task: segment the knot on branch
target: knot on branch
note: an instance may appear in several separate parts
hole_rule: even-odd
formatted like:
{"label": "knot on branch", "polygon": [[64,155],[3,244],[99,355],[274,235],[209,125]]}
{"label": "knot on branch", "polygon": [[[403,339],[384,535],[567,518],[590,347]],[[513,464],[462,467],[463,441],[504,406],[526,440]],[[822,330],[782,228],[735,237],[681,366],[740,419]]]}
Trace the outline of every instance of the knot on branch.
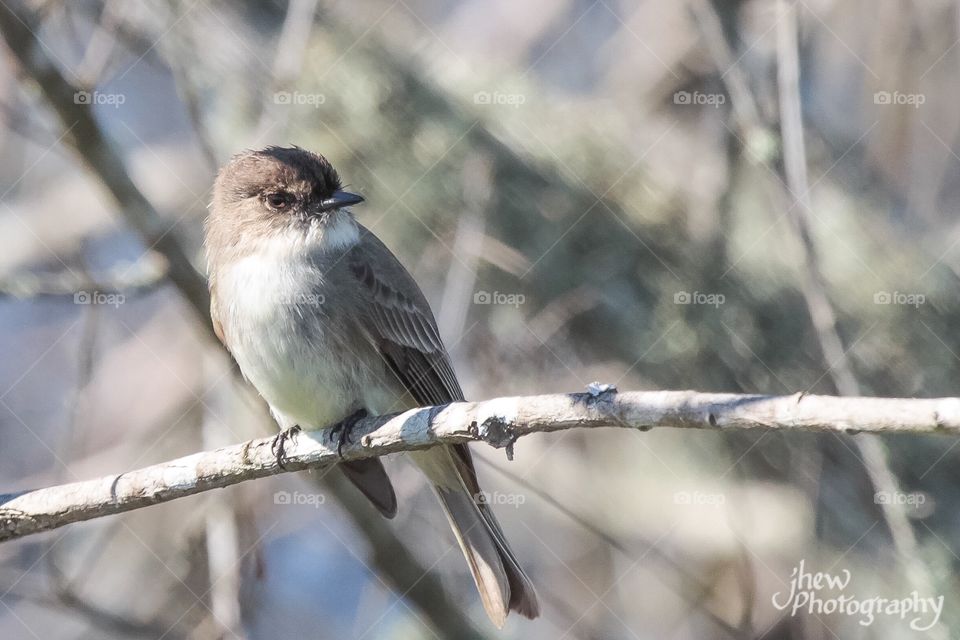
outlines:
{"label": "knot on branch", "polygon": [[17,509],[4,508],[0,508],[0,541],[17,536],[21,530],[32,530],[37,528],[37,520],[29,514]]}
{"label": "knot on branch", "polygon": [[508,460],[513,460],[513,446],[518,436],[516,433],[511,420],[504,416],[500,415],[491,415],[479,423],[477,430],[477,436],[484,441],[497,448],[505,448]]}
{"label": "knot on branch", "polygon": [[573,398],[574,403],[582,402],[585,406],[591,406],[607,402],[612,402],[618,391],[615,385],[597,382],[593,382],[587,385],[587,391],[584,393],[579,393],[571,394]]}

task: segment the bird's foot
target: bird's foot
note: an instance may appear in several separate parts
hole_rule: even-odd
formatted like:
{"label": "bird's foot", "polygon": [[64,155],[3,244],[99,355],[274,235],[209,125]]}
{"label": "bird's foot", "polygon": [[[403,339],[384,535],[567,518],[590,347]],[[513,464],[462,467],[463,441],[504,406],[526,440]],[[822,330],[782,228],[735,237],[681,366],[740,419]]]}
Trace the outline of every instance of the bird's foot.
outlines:
{"label": "bird's foot", "polygon": [[295,443],[296,437],[301,431],[300,425],[295,425],[282,431],[274,437],[271,447],[271,451],[275,454],[277,465],[286,471],[285,463],[287,459],[285,449],[287,442]]}
{"label": "bird's foot", "polygon": [[369,415],[367,411],[361,408],[334,425],[330,428],[331,444],[336,437],[338,456],[342,458],[342,448],[345,443],[353,443],[350,439],[350,433],[358,422]]}

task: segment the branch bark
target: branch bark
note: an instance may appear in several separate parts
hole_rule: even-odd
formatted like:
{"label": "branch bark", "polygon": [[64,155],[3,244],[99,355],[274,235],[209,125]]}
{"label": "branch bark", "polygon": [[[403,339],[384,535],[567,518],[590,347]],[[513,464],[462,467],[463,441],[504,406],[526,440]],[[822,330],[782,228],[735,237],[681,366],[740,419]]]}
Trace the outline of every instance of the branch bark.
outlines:
{"label": "branch bark", "polygon": [[[806,395],[776,396],[698,393],[693,391],[621,392],[612,391],[506,398],[415,409],[399,414],[364,419],[355,426],[353,441],[343,445],[342,459],[353,460],[442,445],[479,441],[510,451],[514,442],[523,435],[577,428],[617,427],[644,430],[659,426],[723,431],[733,429],[762,429],[782,431],[821,431],[960,435],[960,398],[921,399],[857,398]],[[301,432],[286,444],[287,459],[281,468],[273,450],[274,438],[262,438],[119,474],[15,494],[0,495],[0,542],[82,521],[141,508],[252,479],[333,464],[340,459],[327,431]]]}

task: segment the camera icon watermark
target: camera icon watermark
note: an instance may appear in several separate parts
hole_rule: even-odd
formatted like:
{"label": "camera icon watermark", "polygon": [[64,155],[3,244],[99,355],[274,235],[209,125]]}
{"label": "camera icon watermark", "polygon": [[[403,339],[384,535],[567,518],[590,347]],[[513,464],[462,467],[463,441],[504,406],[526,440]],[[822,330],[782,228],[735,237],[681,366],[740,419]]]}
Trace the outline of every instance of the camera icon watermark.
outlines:
{"label": "camera icon watermark", "polygon": [[90,92],[81,90],[75,92],[73,98],[75,104],[82,105],[109,105],[118,108],[125,103],[126,99],[125,94],[119,93],[105,93],[97,91]]}
{"label": "camera icon watermark", "polygon": [[725,298],[724,294],[718,293],[707,293],[696,291],[691,293],[686,291],[679,291],[674,293],[674,304],[681,305],[707,305],[717,308],[725,303]]}
{"label": "camera icon watermark", "polygon": [[286,491],[276,491],[273,496],[273,502],[277,505],[304,505],[311,506],[318,509],[326,502],[326,496],[322,493],[307,493],[296,491],[292,492]]}
{"label": "camera icon watermark", "polygon": [[473,299],[475,305],[508,305],[517,308],[525,303],[525,295],[517,293],[506,293],[497,291],[491,292],[483,290],[475,291]]}
{"label": "camera icon watermark", "polygon": [[926,102],[926,98],[925,94],[919,93],[903,93],[899,91],[878,91],[874,93],[873,100],[876,105],[903,105],[912,106],[917,109]]}
{"label": "camera icon watermark", "polygon": [[83,305],[103,305],[112,306],[116,308],[125,303],[125,296],[121,293],[108,293],[97,291],[89,291],[82,290],[74,292],[74,304]]}
{"label": "camera icon watermark", "polygon": [[291,92],[285,91],[279,91],[274,93],[273,100],[274,104],[280,105],[299,106],[310,106],[314,108],[318,108],[326,102],[325,94],[319,93],[302,93],[298,91]]}
{"label": "camera icon watermark", "polygon": [[518,508],[523,505],[526,501],[525,495],[518,493],[509,493],[480,491],[473,496],[474,500],[477,504],[514,506],[514,508]]}
{"label": "camera icon watermark", "polygon": [[281,293],[276,296],[276,302],[282,305],[299,306],[304,307],[308,306],[317,307],[323,305],[326,297],[322,294],[306,293],[297,293],[293,294],[287,293]]}
{"label": "camera icon watermark", "polygon": [[719,507],[725,504],[726,500],[724,493],[712,493],[697,491],[676,491],[673,496],[673,503],[678,505],[691,506],[702,506]]}
{"label": "camera icon watermark", "polygon": [[692,92],[686,91],[676,91],[673,96],[673,104],[683,105],[712,106],[716,108],[726,103],[726,95],[722,93],[705,93],[697,91]]}
{"label": "camera icon watermark", "polygon": [[479,91],[474,94],[473,99],[474,103],[480,105],[495,105],[510,106],[517,108],[526,103],[526,95],[517,93],[505,93],[497,91],[492,92],[484,91]]}
{"label": "camera icon watermark", "polygon": [[896,291],[893,292],[883,291],[874,292],[873,301],[875,305],[897,305],[912,306],[916,308],[926,303],[926,298],[924,294],[916,293],[907,293]]}
{"label": "camera icon watermark", "polygon": [[928,495],[924,492],[920,491],[912,492],[897,492],[879,491],[874,494],[874,503],[880,505],[895,505],[917,507],[924,505],[928,499]]}

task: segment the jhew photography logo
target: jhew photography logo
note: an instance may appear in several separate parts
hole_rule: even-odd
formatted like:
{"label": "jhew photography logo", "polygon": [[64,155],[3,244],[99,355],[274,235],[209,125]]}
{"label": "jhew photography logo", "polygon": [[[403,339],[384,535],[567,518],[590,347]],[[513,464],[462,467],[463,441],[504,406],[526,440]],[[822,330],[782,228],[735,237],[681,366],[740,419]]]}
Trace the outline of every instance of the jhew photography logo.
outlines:
{"label": "jhew photography logo", "polygon": [[317,93],[302,93],[298,91],[291,92],[285,91],[274,92],[274,103],[278,105],[311,106],[314,108],[318,108],[326,102],[325,94]]}
{"label": "jhew photography logo", "polygon": [[773,606],[782,611],[789,609],[791,617],[801,613],[813,615],[845,615],[859,618],[859,625],[870,626],[878,616],[898,617],[902,620],[909,620],[910,629],[917,631],[927,631],[937,624],[943,612],[944,596],[921,597],[916,590],[901,598],[887,598],[881,597],[859,598],[842,593],[849,587],[852,577],[850,571],[846,570],[836,575],[825,572],[808,573],[802,561],[791,572],[789,593],[777,592],[771,598]]}
{"label": "jhew photography logo", "polygon": [[674,303],[680,305],[708,305],[717,308],[725,303],[725,295],[718,293],[707,293],[696,291],[692,293],[685,291],[679,291],[674,294]]}
{"label": "jhew photography logo", "polygon": [[481,290],[474,293],[474,304],[483,305],[509,305],[517,308],[525,303],[525,295],[517,293],[505,293],[497,291],[491,292]]}
{"label": "jhew photography logo", "polygon": [[495,105],[510,106],[517,108],[526,103],[526,98],[524,94],[512,93],[504,93],[497,91],[492,92],[484,91],[480,91],[474,94],[473,100],[475,104],[482,105]]}
{"label": "jhew photography logo", "polygon": [[125,94],[121,94],[105,93],[97,91],[90,92],[84,91],[77,91],[74,95],[74,103],[80,105],[109,105],[118,108],[125,103],[126,99]]}
{"label": "jhew photography logo", "polygon": [[78,291],[74,293],[74,304],[85,305],[108,305],[116,308],[125,303],[125,298],[124,294],[118,293],[108,293],[97,291]]}
{"label": "jhew photography logo", "polygon": [[473,496],[476,504],[501,505],[511,506],[518,508],[525,503],[526,499],[523,494],[515,493],[506,493],[481,491]]}
{"label": "jhew photography logo", "polygon": [[918,309],[920,305],[925,304],[925,295],[918,293],[907,293],[896,291],[892,292],[884,291],[879,291],[874,293],[874,304],[881,305],[901,305],[912,306]]}
{"label": "jhew photography logo", "polygon": [[281,505],[303,505],[312,506],[318,508],[325,503],[325,495],[321,493],[305,493],[297,491],[292,492],[284,491],[279,491],[274,494],[274,504]]}

